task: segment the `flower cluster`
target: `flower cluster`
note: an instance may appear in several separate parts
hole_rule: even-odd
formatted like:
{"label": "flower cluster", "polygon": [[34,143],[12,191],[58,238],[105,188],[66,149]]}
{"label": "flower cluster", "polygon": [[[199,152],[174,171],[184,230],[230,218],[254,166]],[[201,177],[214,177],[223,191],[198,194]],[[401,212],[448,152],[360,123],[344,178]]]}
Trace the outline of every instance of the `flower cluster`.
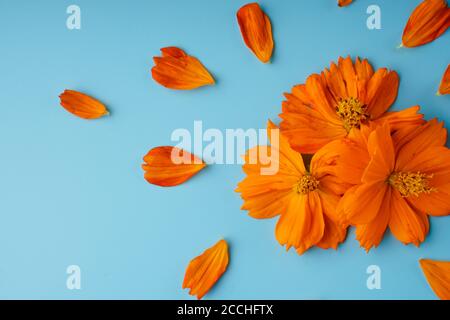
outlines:
{"label": "flower cluster", "polygon": [[[280,215],[275,232],[277,240],[288,249],[294,247],[300,255],[311,247],[334,248],[345,239],[347,226],[355,226],[358,241],[367,251],[380,244],[387,227],[401,243],[418,245],[424,241],[429,229],[428,215],[441,216],[450,214],[450,151],[446,146],[447,132],[437,120],[425,121],[417,106],[399,111],[389,111],[397,96],[399,81],[397,73],[384,68],[374,71],[368,60],[341,58],[320,74],[314,74],[308,77],[305,84],[297,85],[287,94],[282,106],[279,147],[270,147],[272,152],[279,152],[280,169],[276,174],[268,176],[260,174],[261,163],[252,164],[247,161],[243,168],[247,176],[238,186],[237,191],[241,193],[244,203],[242,209],[247,210],[252,217],[260,219],[270,218]],[[275,125],[269,121],[269,128],[273,129]]]}

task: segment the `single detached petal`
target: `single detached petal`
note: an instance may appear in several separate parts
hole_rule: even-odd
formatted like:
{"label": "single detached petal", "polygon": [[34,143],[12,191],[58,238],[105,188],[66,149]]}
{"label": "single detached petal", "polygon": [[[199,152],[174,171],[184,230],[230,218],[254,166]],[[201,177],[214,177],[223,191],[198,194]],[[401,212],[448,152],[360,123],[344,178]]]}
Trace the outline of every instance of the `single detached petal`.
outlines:
{"label": "single detached petal", "polygon": [[450,94],[450,64],[449,64],[445,72],[441,81],[440,86],[438,91],[438,95],[441,95]]}
{"label": "single detached petal", "polygon": [[199,60],[194,57],[188,55],[182,50],[176,47],[167,47],[161,49],[162,57],[153,57],[155,65],[152,69],[152,76],[154,80],[163,86],[171,89],[188,90],[208,85],[213,85],[215,82],[212,76]]}
{"label": "single detached petal", "polygon": [[149,183],[165,187],[175,186],[181,184],[189,179],[203,169],[206,165],[202,160],[186,151],[175,147],[167,146],[160,147],[157,147],[149,151],[148,153],[144,158],[145,164],[141,165],[145,172],[144,177]]}
{"label": "single detached petal", "polygon": [[85,94],[76,91],[70,90],[65,90],[60,96],[60,102],[61,106],[71,113],[81,118],[86,119],[96,119],[109,114],[109,113],[104,104],[97,100]]}
{"label": "single detached petal", "polygon": [[203,253],[192,260],[189,264],[186,271],[182,287],[183,289],[190,288],[189,294],[195,296],[200,300],[215,284],[226,270],[229,262],[228,246],[226,240],[221,240],[212,247],[203,252]]}
{"label": "single detached petal", "polygon": [[423,45],[433,41],[444,33],[450,25],[450,9],[447,4],[447,0],[425,0],[417,6],[411,15],[405,27],[402,38],[402,45],[408,47],[415,47]]}
{"label": "single detached petal", "polygon": [[423,272],[430,286],[437,296],[442,300],[450,300],[450,262],[446,261],[439,261],[427,259],[422,259],[419,261]]}
{"label": "single detached petal", "polygon": [[354,1],[352,0],[338,0],[338,6],[341,7],[347,6],[351,4]]}
{"label": "single detached petal", "polygon": [[264,63],[269,62],[272,54],[274,45],[272,35],[271,22],[267,15],[263,12],[258,3],[250,3],[240,8],[237,13],[237,18],[244,41],[248,48],[256,55],[258,59]]}

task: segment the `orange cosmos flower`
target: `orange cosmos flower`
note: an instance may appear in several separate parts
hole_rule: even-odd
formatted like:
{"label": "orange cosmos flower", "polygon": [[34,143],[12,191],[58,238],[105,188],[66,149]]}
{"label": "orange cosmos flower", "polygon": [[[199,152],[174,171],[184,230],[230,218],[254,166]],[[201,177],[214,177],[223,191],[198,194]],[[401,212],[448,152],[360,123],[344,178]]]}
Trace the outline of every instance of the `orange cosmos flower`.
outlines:
{"label": "orange cosmos flower", "polygon": [[201,170],[207,166],[202,160],[186,151],[170,146],[162,146],[150,150],[144,158],[145,164],[141,165],[145,172],[144,177],[149,183],[165,187],[169,187],[179,185],[188,180],[195,175]]}
{"label": "orange cosmos flower", "polygon": [[96,119],[109,114],[109,112],[106,108],[104,104],[93,98],[85,94],[76,91],[70,90],[65,90],[60,96],[60,102],[61,106],[71,113],[81,118],[86,119]]}
{"label": "orange cosmos flower", "polygon": [[196,294],[198,299],[200,299],[213,287],[226,270],[229,262],[228,250],[228,246],[225,240],[221,240],[212,247],[203,252],[203,253],[192,260],[188,265],[182,287],[183,289],[190,288],[189,294],[195,296]]}
{"label": "orange cosmos flower", "polygon": [[359,135],[345,141],[333,142],[327,147],[341,155],[333,169],[341,181],[357,184],[345,193],[338,206],[338,214],[344,223],[349,223],[357,227],[356,234],[360,243],[367,251],[381,242],[387,226],[397,239],[405,244],[413,243],[417,246],[424,240],[429,228],[427,213],[436,217],[450,214],[450,150],[445,147],[447,133],[442,124],[433,120],[421,126],[407,126],[392,134],[389,125],[385,123],[369,133],[368,129],[359,130]]}
{"label": "orange cosmos flower", "polygon": [[415,47],[423,45],[433,41],[444,33],[450,25],[450,8],[448,8],[446,0],[425,0],[417,6],[411,15],[405,27],[402,38],[402,46],[411,47]]}
{"label": "orange cosmos flower", "polygon": [[427,259],[422,259],[419,261],[423,272],[430,286],[437,296],[442,300],[450,300],[450,262],[444,261],[439,261]]}
{"label": "orange cosmos flower", "polygon": [[188,55],[182,50],[176,47],[167,47],[161,49],[162,57],[153,57],[155,65],[152,69],[152,76],[154,80],[165,87],[172,89],[188,90],[208,85],[213,85],[215,82],[213,78],[206,68],[202,65],[200,61],[194,57]]}
{"label": "orange cosmos flower", "polygon": [[[345,190],[344,186],[337,183],[336,179],[328,173],[333,163],[332,150],[323,149],[314,155],[309,166],[305,166],[302,156],[291,148],[286,138],[280,135],[278,142],[272,140],[272,130],[278,129],[270,120],[268,126],[268,134],[271,141],[271,146],[258,146],[249,150],[245,157],[245,163],[243,169],[247,176],[243,181],[238,184],[236,191],[241,193],[244,203],[241,209],[249,211],[249,215],[257,219],[266,219],[280,215],[275,232],[276,238],[281,245],[286,246],[288,251],[292,246],[297,250],[298,254],[302,254],[312,246],[317,246],[324,249],[331,248],[336,249],[338,244],[344,240],[346,235],[346,229],[337,223],[337,216],[335,210],[341,195]],[[262,175],[261,170],[267,162],[261,157],[252,164],[251,154],[274,154],[278,154],[279,171],[271,175]]]}
{"label": "orange cosmos flower", "polygon": [[352,0],[338,0],[338,5],[341,7],[347,6],[351,4],[354,1]]}
{"label": "orange cosmos flower", "polygon": [[274,45],[272,35],[271,23],[269,17],[263,12],[258,3],[250,3],[240,8],[237,13],[237,18],[244,41],[248,48],[256,55],[258,59],[264,63],[269,62],[272,54]]}
{"label": "orange cosmos flower", "polygon": [[374,121],[378,123],[388,120],[394,130],[406,124],[416,124],[421,123],[422,116],[415,113],[415,109],[409,109],[399,112],[386,112],[396,99],[399,83],[399,77],[395,71],[390,71],[385,68],[379,69],[375,72],[367,60],[356,59],[354,64],[350,57],[344,58],[340,57],[337,64],[332,62],[329,70],[325,69],[321,74],[314,74],[308,77],[305,84],[295,86],[290,94],[285,94],[287,101],[283,101],[280,128],[287,137],[295,150],[304,153],[314,153],[331,141],[345,137],[354,129],[359,129],[361,125]]}
{"label": "orange cosmos flower", "polygon": [[450,64],[449,64],[445,72],[441,81],[440,86],[438,91],[438,95],[441,95],[450,94]]}

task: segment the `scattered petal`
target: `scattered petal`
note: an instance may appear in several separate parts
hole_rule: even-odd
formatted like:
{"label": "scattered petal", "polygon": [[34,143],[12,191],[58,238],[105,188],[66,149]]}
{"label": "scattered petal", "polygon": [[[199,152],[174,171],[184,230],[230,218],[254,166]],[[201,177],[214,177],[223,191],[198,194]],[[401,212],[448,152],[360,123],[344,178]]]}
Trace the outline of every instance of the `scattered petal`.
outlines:
{"label": "scattered petal", "polygon": [[161,147],[157,147],[149,151],[147,155],[144,158],[145,164],[141,165],[145,172],[145,179],[152,184],[164,187],[169,187],[179,185],[190,179],[192,177],[205,167],[206,165],[202,160],[186,151],[175,147],[167,146],[163,146]]}
{"label": "scattered petal", "polygon": [[344,7],[349,5],[354,1],[352,0],[338,0],[338,6],[340,7]]}
{"label": "scattered petal", "polygon": [[450,9],[447,4],[447,0],[425,0],[417,6],[411,15],[405,27],[402,38],[402,46],[411,47],[415,47],[423,45],[433,41],[444,33],[450,25]]}
{"label": "scattered petal", "polygon": [[60,102],[61,106],[65,108],[69,112],[81,118],[86,119],[96,119],[109,114],[109,113],[104,104],[97,100],[85,94],[76,91],[70,90],[65,90],[60,96]]}
{"label": "scattered petal", "polygon": [[449,64],[445,72],[441,81],[440,86],[438,91],[438,95],[441,95],[450,94],[450,64]]}
{"label": "scattered petal", "polygon": [[422,259],[419,261],[423,272],[430,286],[436,295],[442,300],[450,300],[450,262],[444,261],[439,261],[427,259]]}
{"label": "scattered petal", "polygon": [[229,262],[228,246],[226,241],[222,239],[213,246],[205,251],[200,255],[193,259],[188,265],[182,287],[183,289],[190,288],[189,294],[195,296],[195,294],[199,300],[213,287],[226,270]]}
{"label": "scattered petal", "polygon": [[176,47],[167,47],[161,49],[162,57],[153,57],[155,65],[152,69],[152,76],[154,80],[163,86],[171,89],[188,90],[208,85],[213,85],[215,82],[213,78],[206,68],[201,63],[197,58],[188,55],[182,50]]}
{"label": "scattered petal", "polygon": [[256,55],[258,59],[264,63],[269,62],[272,54],[274,45],[272,35],[271,23],[269,17],[263,12],[258,3],[250,3],[240,8],[237,13],[237,18],[244,41],[248,48]]}

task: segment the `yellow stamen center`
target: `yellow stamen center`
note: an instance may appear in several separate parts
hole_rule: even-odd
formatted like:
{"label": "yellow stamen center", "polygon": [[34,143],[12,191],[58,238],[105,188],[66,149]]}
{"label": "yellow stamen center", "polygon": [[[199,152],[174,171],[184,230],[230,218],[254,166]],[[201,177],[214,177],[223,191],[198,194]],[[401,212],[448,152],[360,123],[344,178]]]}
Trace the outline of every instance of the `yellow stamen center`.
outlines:
{"label": "yellow stamen center", "polygon": [[429,181],[433,176],[418,172],[417,173],[407,172],[398,172],[391,174],[387,182],[397,190],[398,190],[402,197],[418,196],[422,193],[426,193],[428,194],[436,190],[429,186]]}
{"label": "yellow stamen center", "polygon": [[362,103],[356,98],[351,97],[346,99],[341,99],[336,107],[336,112],[342,121],[345,129],[349,131],[353,128],[360,128],[361,124],[370,118],[369,114],[367,112],[367,106]]}
{"label": "yellow stamen center", "polygon": [[299,180],[295,187],[296,192],[300,194],[307,194],[314,191],[318,188],[319,184],[319,182],[316,178],[309,174],[306,174]]}

